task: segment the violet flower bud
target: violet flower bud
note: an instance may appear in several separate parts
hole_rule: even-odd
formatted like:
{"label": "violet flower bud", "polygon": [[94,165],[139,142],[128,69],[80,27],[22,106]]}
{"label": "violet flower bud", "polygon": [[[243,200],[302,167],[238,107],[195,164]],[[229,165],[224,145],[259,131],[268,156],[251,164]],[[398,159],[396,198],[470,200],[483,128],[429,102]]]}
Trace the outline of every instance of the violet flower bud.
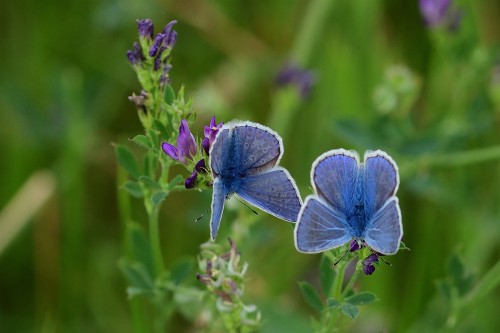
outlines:
{"label": "violet flower bud", "polygon": [[142,38],[150,40],[153,38],[154,29],[153,22],[149,19],[139,19],[137,20],[136,21],[138,26],[138,30],[140,38]]}
{"label": "violet flower bud", "polygon": [[190,177],[186,178],[185,183],[185,188],[187,189],[191,189],[195,187],[196,185],[197,179],[197,175],[198,175],[196,171],[194,171],[191,175]]}

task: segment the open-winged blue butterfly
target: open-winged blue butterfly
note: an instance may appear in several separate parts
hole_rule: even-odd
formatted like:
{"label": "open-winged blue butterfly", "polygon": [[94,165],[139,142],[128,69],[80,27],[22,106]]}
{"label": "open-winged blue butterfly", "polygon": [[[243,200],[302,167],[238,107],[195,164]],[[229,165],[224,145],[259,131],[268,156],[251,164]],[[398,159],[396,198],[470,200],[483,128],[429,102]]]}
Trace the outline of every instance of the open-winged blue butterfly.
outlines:
{"label": "open-winged blue butterfly", "polygon": [[359,155],[355,152],[342,149],[336,149],[325,153],[317,158],[313,164],[311,171],[311,181],[315,194],[308,196],[301,209],[295,229],[295,245],[298,251],[306,253],[316,253],[338,247],[353,239],[368,246],[375,252],[386,255],[393,254],[398,251],[403,233],[401,215],[398,199],[395,195],[399,185],[399,177],[397,165],[388,154],[382,151],[367,151],[364,156],[364,162],[360,164]]}
{"label": "open-winged blue butterfly", "polygon": [[211,209],[212,211],[210,224],[211,238],[215,240],[219,227],[225,202],[234,193],[249,203],[281,219],[292,222],[296,222],[302,202],[297,186],[287,170],[277,165],[284,151],[281,137],[271,129],[257,123],[233,121],[224,125],[219,131],[209,151],[210,159],[210,167],[214,177]]}

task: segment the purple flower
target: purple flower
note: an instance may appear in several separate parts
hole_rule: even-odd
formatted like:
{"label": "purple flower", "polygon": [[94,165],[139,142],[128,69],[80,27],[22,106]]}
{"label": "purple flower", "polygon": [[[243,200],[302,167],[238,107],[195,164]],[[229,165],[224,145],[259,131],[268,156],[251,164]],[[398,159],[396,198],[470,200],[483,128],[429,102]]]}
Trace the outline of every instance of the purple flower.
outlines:
{"label": "purple flower", "polygon": [[447,28],[451,31],[457,30],[461,19],[461,12],[458,10],[452,7],[452,0],[419,0],[419,5],[421,13],[427,26],[433,28],[443,26]]}
{"label": "purple flower", "polygon": [[136,21],[138,25],[138,29],[140,38],[145,38],[143,39],[151,40],[153,37],[154,29],[153,22],[149,19],[144,19],[138,20],[140,19],[136,20]]}
{"label": "purple flower", "polygon": [[187,121],[183,119],[180,126],[179,130],[179,134],[177,140],[177,147],[167,142],[162,142],[162,148],[165,153],[173,159],[178,161],[184,164],[188,164],[186,159],[192,159],[195,154],[196,156],[197,147],[195,139],[192,133],[190,132]]}
{"label": "purple flower", "polygon": [[375,270],[375,266],[372,264],[378,262],[378,255],[375,253],[370,254],[367,258],[366,257],[362,263],[363,267],[363,272],[367,275],[371,275]]}
{"label": "purple flower", "polygon": [[198,173],[195,171],[194,170],[190,177],[186,178],[185,183],[185,188],[187,189],[191,189],[195,187],[196,185]]}
{"label": "purple flower", "polygon": [[349,250],[350,252],[354,252],[359,250],[365,246],[363,243],[361,243],[354,239],[352,239],[349,245]]}
{"label": "purple flower", "polygon": [[210,122],[209,126],[204,126],[204,134],[205,138],[202,141],[202,147],[207,155],[209,154],[210,147],[211,145],[215,140],[217,134],[220,129],[223,125],[225,123],[221,122],[217,125],[215,116],[213,116],[210,121]]}
{"label": "purple flower", "polygon": [[375,267],[372,265],[368,265],[363,267],[363,271],[366,275],[370,275],[375,271]]}
{"label": "purple flower", "polygon": [[207,171],[206,166],[205,159],[201,159],[195,164],[195,168],[194,171],[198,173],[206,173]]}
{"label": "purple flower", "polygon": [[283,86],[291,85],[295,85],[299,91],[300,96],[305,99],[309,96],[312,87],[315,81],[313,73],[310,71],[300,69],[299,67],[291,64],[286,64],[280,71],[277,76],[276,81],[278,85]]}
{"label": "purple flower", "polygon": [[374,253],[372,253],[363,261],[363,265],[370,265],[376,262],[378,262],[378,255]]}
{"label": "purple flower", "polygon": [[152,45],[150,46],[149,54],[151,57],[160,56],[163,51],[167,48],[172,48],[175,44],[177,37],[177,32],[174,30],[172,30],[173,25],[177,23],[177,21],[173,20],[166,25],[162,32],[157,34]]}
{"label": "purple flower", "polygon": [[133,46],[133,50],[128,50],[127,53],[127,57],[129,62],[133,65],[140,64],[145,58],[143,54],[140,46],[138,42],[134,42]]}
{"label": "purple flower", "polygon": [[202,141],[201,145],[207,156],[209,155],[210,146],[210,142],[209,138],[205,137]]}

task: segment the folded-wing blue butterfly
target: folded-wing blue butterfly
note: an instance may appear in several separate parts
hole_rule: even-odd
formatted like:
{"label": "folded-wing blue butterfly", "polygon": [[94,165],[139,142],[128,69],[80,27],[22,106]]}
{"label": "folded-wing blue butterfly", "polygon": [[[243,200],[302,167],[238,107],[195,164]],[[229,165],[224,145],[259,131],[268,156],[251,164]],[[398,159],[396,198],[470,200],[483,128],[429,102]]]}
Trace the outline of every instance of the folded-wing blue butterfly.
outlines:
{"label": "folded-wing blue butterfly", "polygon": [[294,232],[295,240],[295,245],[298,251],[306,253],[316,253],[338,247],[353,239],[365,243],[376,252],[387,255],[397,253],[403,233],[401,215],[398,199],[395,195],[399,185],[399,177],[397,165],[388,154],[382,151],[367,151],[364,156],[364,162],[360,163],[358,153],[341,149],[337,149],[325,153],[317,158],[313,164],[311,171],[311,181],[315,194],[308,196],[302,206]]}
{"label": "folded-wing blue butterfly", "polygon": [[287,170],[277,165],[283,153],[283,146],[281,137],[270,129],[257,123],[247,122],[230,122],[220,129],[209,151],[210,159],[210,167],[214,177],[211,209],[212,211],[210,224],[211,238],[215,239],[218,232],[224,206],[225,200],[235,193],[240,197],[251,204],[281,219],[292,222],[296,222],[302,203],[297,186]]}

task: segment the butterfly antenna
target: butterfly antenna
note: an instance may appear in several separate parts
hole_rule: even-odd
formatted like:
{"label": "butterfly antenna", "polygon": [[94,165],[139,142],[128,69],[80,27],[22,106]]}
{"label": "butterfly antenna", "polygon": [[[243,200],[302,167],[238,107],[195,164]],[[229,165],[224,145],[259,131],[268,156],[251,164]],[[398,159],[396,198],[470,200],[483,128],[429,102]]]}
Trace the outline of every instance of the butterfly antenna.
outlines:
{"label": "butterfly antenna", "polygon": [[236,196],[235,196],[238,201],[245,206],[256,215],[259,215],[258,212],[253,209],[248,205],[244,202],[239,199],[241,198],[239,198]]}
{"label": "butterfly antenna", "polygon": [[349,253],[349,249],[333,264],[332,268],[333,267],[334,267],[341,261],[342,261],[345,256]]}
{"label": "butterfly antenna", "polygon": [[383,262],[389,266],[392,266],[392,264],[387,261],[380,256],[378,256],[379,259],[383,261]]}
{"label": "butterfly antenna", "polygon": [[374,252],[370,247],[370,251],[377,256],[377,258],[384,262],[386,265],[391,266],[393,265],[387,261],[384,259],[383,259],[381,254]]}
{"label": "butterfly antenna", "polygon": [[197,218],[196,218],[194,222],[196,223],[197,222],[203,218],[210,210],[209,208],[208,210],[207,210],[203,213]]}

